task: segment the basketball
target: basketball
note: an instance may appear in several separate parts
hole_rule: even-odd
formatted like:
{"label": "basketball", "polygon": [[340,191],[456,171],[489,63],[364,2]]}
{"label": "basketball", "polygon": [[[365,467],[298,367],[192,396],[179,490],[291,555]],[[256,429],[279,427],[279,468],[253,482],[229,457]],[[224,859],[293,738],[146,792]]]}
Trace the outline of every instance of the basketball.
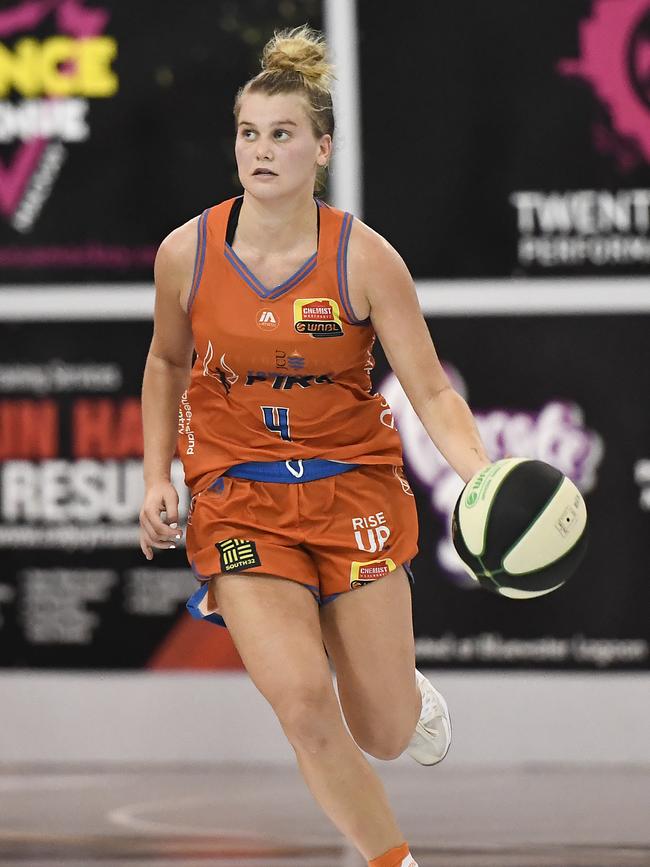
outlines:
{"label": "basketball", "polygon": [[496,462],[476,473],[464,487],[456,503],[452,518],[452,535],[453,543],[467,572],[486,589],[512,599],[530,599],[550,593],[563,585],[576,570],[585,553],[587,545],[587,514],[584,499],[574,483],[556,468],[542,461],[524,458],[507,458]]}

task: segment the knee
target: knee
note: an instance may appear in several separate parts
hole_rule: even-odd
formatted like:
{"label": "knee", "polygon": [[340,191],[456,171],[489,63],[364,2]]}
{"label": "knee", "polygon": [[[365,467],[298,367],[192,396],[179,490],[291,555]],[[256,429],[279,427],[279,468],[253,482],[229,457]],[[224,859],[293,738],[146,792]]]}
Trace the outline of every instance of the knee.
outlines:
{"label": "knee", "polygon": [[292,747],[313,754],[328,748],[334,741],[338,733],[338,728],[343,725],[334,696],[325,688],[320,689],[315,686],[307,686],[295,690],[284,697],[275,710],[281,725]]}
{"label": "knee", "polygon": [[402,728],[389,728],[379,725],[376,732],[364,732],[361,736],[354,735],[357,745],[365,752],[375,758],[386,761],[391,761],[402,755],[408,746],[414,731],[407,731]]}

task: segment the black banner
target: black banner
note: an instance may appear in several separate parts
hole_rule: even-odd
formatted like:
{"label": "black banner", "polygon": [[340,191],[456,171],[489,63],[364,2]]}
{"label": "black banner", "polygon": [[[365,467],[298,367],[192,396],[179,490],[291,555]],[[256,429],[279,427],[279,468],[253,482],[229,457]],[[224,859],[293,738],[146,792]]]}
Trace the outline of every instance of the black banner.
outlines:
{"label": "black banner", "polygon": [[561,317],[437,318],[429,323],[437,349],[455,387],[468,401],[492,461],[509,455],[536,458],[552,464],[572,479],[585,497],[591,537],[588,552],[577,573],[559,590],[534,600],[514,601],[484,591],[463,572],[451,543],[450,514],[463,484],[432,444],[392,372],[378,385],[392,407],[404,446],[405,465],[417,499],[420,522],[420,553],[415,562],[416,585],[414,606],[418,659],[433,666],[588,668],[650,668],[650,588],[647,565],[650,552],[650,415],[645,397],[650,388],[647,342],[650,316],[577,316]]}
{"label": "black banner", "polygon": [[[416,497],[420,523],[420,553],[414,561],[414,610],[419,664],[432,666],[477,668],[648,669],[650,585],[648,579],[650,488],[650,418],[645,397],[650,391],[650,365],[645,363],[650,316],[580,316],[560,317],[437,317],[429,322],[437,349],[457,389],[467,397],[492,460],[508,454],[540,458],[564,471],[585,495],[591,530],[590,548],[578,572],[563,588],[538,599],[514,602],[479,589],[460,569],[449,538],[449,517],[462,483],[433,446],[378,348],[374,382],[390,403],[403,442],[406,467]],[[151,322],[4,324],[0,368],[0,544],[4,566],[0,584],[0,666],[14,668],[126,669],[144,667],[235,667],[239,664],[224,629],[191,620],[183,605],[195,586],[183,550],[157,552],[153,562],[146,561],[138,546],[138,515],[142,499],[140,395],[142,372],[151,335]],[[173,480],[180,493],[183,525],[189,505],[180,465],[175,461]]]}
{"label": "black banner", "polygon": [[166,234],[210,205],[240,191],[235,165],[233,103],[238,88],[259,71],[259,52],[274,30],[306,23],[321,28],[320,0],[200,3],[163,3],[147,0],[132,4],[95,0],[16,0],[0,8],[0,282],[150,280],[155,249]]}
{"label": "black banner", "polygon": [[648,273],[650,261],[650,0],[566,0],[534,4],[511,0],[482,3],[465,0],[411,4],[407,14],[396,15],[393,6],[359,0],[365,218],[398,249],[417,278]]}
{"label": "black banner", "polygon": [[[0,370],[0,504],[0,545],[4,567],[0,587],[0,664],[4,666],[46,668],[137,668],[148,664],[196,584],[187,567],[184,548],[157,552],[153,561],[147,562],[138,545],[138,519],[143,496],[142,461],[143,446],[140,401],[142,374],[151,335],[151,322],[4,324]],[[173,478],[180,495],[183,519],[189,505],[179,461],[175,462]]]}

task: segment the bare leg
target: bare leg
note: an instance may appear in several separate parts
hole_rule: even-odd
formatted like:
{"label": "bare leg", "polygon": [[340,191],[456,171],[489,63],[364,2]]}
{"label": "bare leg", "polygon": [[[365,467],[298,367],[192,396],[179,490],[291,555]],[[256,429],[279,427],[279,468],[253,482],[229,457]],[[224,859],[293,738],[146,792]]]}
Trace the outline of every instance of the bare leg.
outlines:
{"label": "bare leg", "polygon": [[340,596],[320,610],[321,628],[328,654],[336,669],[339,696],[347,724],[357,744],[368,753],[382,759],[394,759],[405,750],[415,730],[421,711],[421,696],[415,680],[415,657],[410,586],[402,566],[398,569],[367,587]]}
{"label": "bare leg", "polygon": [[296,583],[276,577],[240,573],[236,575],[221,575],[213,579],[219,607],[246,668],[254,683],[273,708],[296,754],[299,766],[309,788],[322,808],[336,826],[367,860],[371,860],[404,842],[380,780],[346,730],[334,688],[322,637],[317,604],[308,589]]}
{"label": "bare leg", "polygon": [[326,813],[347,839],[351,841],[365,858],[370,860],[403,843],[404,838],[393,815],[382,783],[348,733],[343,729],[314,753],[313,748],[292,744],[303,776],[311,792]]}

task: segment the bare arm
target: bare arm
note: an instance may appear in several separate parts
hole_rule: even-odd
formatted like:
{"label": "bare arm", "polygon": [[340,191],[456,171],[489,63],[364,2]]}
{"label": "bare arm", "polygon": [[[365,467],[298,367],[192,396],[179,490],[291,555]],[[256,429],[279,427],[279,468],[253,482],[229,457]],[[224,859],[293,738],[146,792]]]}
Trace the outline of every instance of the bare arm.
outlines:
{"label": "bare arm", "polygon": [[471,412],[466,402],[453,388],[441,365],[420,308],[414,283],[404,261],[386,240],[363,224],[356,221],[350,243],[350,280],[359,280],[370,309],[370,318],[390,365],[400,382],[411,404],[433,442],[451,466],[466,483],[479,469],[490,463]]}
{"label": "bare arm", "polygon": [[[171,462],[176,448],[179,400],[189,383],[193,346],[193,339],[190,321],[181,304],[191,282],[196,244],[196,219],[171,233],[162,243],[157,254],[154,269],[156,292],[154,319],[154,332],[144,371],[142,391],[142,415],[143,419],[145,499],[140,515],[141,529],[141,547],[148,559],[153,559],[152,547],[172,547],[171,540],[179,535],[175,527],[178,521],[178,495],[170,481]],[[166,524],[160,520],[160,511],[166,511]]]}

